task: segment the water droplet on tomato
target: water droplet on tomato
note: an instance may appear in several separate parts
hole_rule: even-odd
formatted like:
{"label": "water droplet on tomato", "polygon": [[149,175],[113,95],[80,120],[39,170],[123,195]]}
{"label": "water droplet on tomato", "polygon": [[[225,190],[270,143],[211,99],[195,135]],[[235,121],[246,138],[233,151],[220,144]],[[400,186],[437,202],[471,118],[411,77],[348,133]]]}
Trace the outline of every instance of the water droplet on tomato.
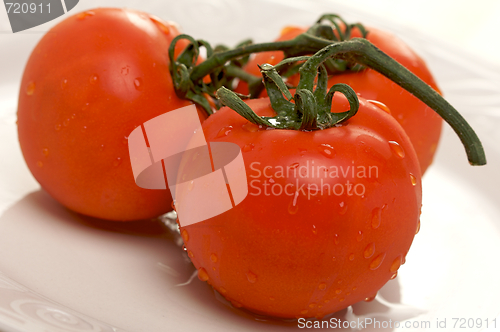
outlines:
{"label": "water droplet on tomato", "polygon": [[369,297],[368,297],[363,300],[366,302],[372,302],[376,297],[376,295],[374,295]]}
{"label": "water droplet on tomato", "polygon": [[382,253],[375,257],[372,262],[371,262],[369,266],[371,270],[375,270],[379,268],[381,265],[386,255],[386,253]]}
{"label": "water droplet on tomato", "polygon": [[43,166],[43,162],[41,161],[37,161],[36,165],[40,168],[44,167]]}
{"label": "water droplet on tomato", "polygon": [[380,225],[382,220],[382,214],[383,210],[388,206],[385,204],[381,207],[383,208],[376,208],[372,210],[372,216],[371,225],[373,229],[377,229]]}
{"label": "water droplet on tomato", "polygon": [[331,145],[327,144],[321,144],[319,148],[321,154],[328,158],[331,158],[335,157],[336,153],[334,149]]}
{"label": "water droplet on tomato", "polygon": [[150,17],[150,19],[164,34],[168,35],[170,33],[170,29],[159,20],[153,17]]}
{"label": "water droplet on tomato", "polygon": [[358,288],[356,287],[354,287],[353,286],[352,291],[354,291]]}
{"label": "water droplet on tomato", "polygon": [[332,261],[336,261],[336,257],[332,257]]}
{"label": "water droplet on tomato", "polygon": [[143,82],[142,78],[136,78],[134,81],[134,86],[136,90],[141,91],[142,91],[143,87]]}
{"label": "water droplet on tomato", "polygon": [[100,151],[103,151],[105,147],[104,143],[103,145],[102,143],[99,148]]}
{"label": "water droplet on tomato", "polygon": [[321,290],[325,290],[327,287],[326,283],[320,283],[318,287],[320,291]]}
{"label": "water droplet on tomato", "polygon": [[186,243],[187,243],[189,239],[189,237],[188,232],[184,229],[183,231],[182,229],[181,236],[183,240],[185,244]]}
{"label": "water droplet on tomato", "polygon": [[420,219],[419,219],[417,224],[417,228],[416,229],[415,234],[418,234],[420,230],[421,224]]}
{"label": "water droplet on tomato", "polygon": [[42,151],[42,153],[46,158],[49,154],[49,149],[47,148],[43,148]]}
{"label": "water droplet on tomato", "polygon": [[340,209],[339,207],[338,213],[341,215],[345,215],[345,214],[347,211],[347,204],[344,203],[346,202],[340,202],[339,205]]}
{"label": "water droplet on tomato", "polygon": [[192,251],[188,250],[187,253],[188,251],[188,255],[190,258],[194,258],[194,253]]}
{"label": "water droplet on tomato", "polygon": [[364,236],[363,232],[361,231],[359,231],[356,238],[358,242],[361,242],[363,240]]}
{"label": "water droplet on tomato", "polygon": [[381,210],[378,208],[377,208],[372,211],[372,219],[371,224],[373,229],[375,229],[379,227],[381,223]]}
{"label": "water droplet on tomato", "polygon": [[371,243],[366,246],[364,251],[363,254],[364,258],[368,258],[372,257],[375,251],[375,244],[373,243]]}
{"label": "water droplet on tomato", "polygon": [[121,74],[125,76],[128,75],[129,71],[129,67],[127,66],[122,68],[121,69]]}
{"label": "water droplet on tomato", "polygon": [[338,234],[335,234],[334,237],[334,242],[337,246],[339,243],[339,239]]}
{"label": "water droplet on tomato", "polygon": [[337,289],[335,292],[337,295],[342,293],[342,290],[341,289]]}
{"label": "water droplet on tomato", "polygon": [[391,277],[390,279],[393,280],[397,277],[398,273],[396,271]]}
{"label": "water droplet on tomato", "polygon": [[95,84],[98,80],[98,75],[95,74],[91,76],[89,80],[91,84]]}
{"label": "water droplet on tomato", "polygon": [[242,124],[242,128],[249,132],[257,132],[260,128],[259,126],[253,123],[249,122],[248,122],[243,125]]}
{"label": "water droplet on tomato", "polygon": [[390,272],[394,273],[397,272],[400,267],[402,263],[402,255],[400,255],[396,257],[392,263],[390,268]]}
{"label": "water droplet on tomato", "polygon": [[346,298],[339,298],[339,302],[343,302],[345,299]]}
{"label": "water droplet on tomato", "polygon": [[70,121],[70,119],[65,119],[63,122],[63,126],[67,127],[69,125]]}
{"label": "water droplet on tomato", "polygon": [[216,138],[224,137],[228,135],[232,130],[233,127],[231,126],[227,126],[222,128],[221,128],[216,136]]}
{"label": "water droplet on tomato", "polygon": [[82,106],[82,111],[86,110],[88,108],[89,104],[90,103],[86,103],[86,104]]}
{"label": "water droplet on tomato", "polygon": [[248,152],[254,149],[255,145],[252,143],[247,143],[249,144],[245,144],[243,147],[242,151],[244,152]]}
{"label": "water droplet on tomato", "polygon": [[210,260],[214,263],[216,263],[218,259],[216,254],[212,253],[210,256]]}
{"label": "water droplet on tomato", "polygon": [[85,11],[87,12],[83,12],[76,15],[77,19],[79,20],[83,20],[88,17],[96,15],[95,14],[95,12],[91,11]]}
{"label": "water droplet on tomato", "polygon": [[309,306],[309,308],[313,309],[316,308],[317,304],[318,303],[310,303]]}
{"label": "water droplet on tomato", "polygon": [[342,284],[343,280],[341,279],[340,278],[337,282],[338,284]]}
{"label": "water droplet on tomato", "polygon": [[221,294],[225,294],[227,291],[224,287],[220,287],[219,290],[219,291]]}
{"label": "water droplet on tomato", "polygon": [[391,149],[399,158],[404,158],[405,156],[405,152],[403,148],[397,142],[393,141],[390,141],[388,142]]}
{"label": "water droplet on tomato", "polygon": [[299,193],[300,192],[296,191],[294,197],[290,203],[288,207],[288,212],[293,215],[297,213],[298,211],[298,206],[297,201]]}
{"label": "water droplet on tomato", "polygon": [[61,129],[61,125],[60,124],[56,124],[55,126],[55,130],[58,131]]}
{"label": "water droplet on tomato", "polygon": [[387,107],[384,103],[374,100],[367,100],[369,103],[374,105],[381,109],[389,114],[391,114],[391,112],[388,106]]}
{"label": "water droplet on tomato", "polygon": [[417,184],[417,180],[415,176],[411,173],[409,173],[411,182],[413,186],[416,186]]}
{"label": "water droplet on tomato", "polygon": [[352,261],[355,259],[355,255],[354,254],[350,254],[349,256],[349,260]]}
{"label": "water droplet on tomato", "polygon": [[198,278],[202,281],[208,281],[209,277],[208,273],[207,272],[204,268],[199,268],[198,271]]}
{"label": "water droplet on tomato", "polygon": [[257,280],[257,276],[255,274],[250,271],[246,273],[247,279],[250,283],[255,283]]}
{"label": "water droplet on tomato", "polygon": [[27,95],[31,95],[30,96],[34,94],[35,90],[35,84],[34,82],[30,82],[27,86],[26,91]]}
{"label": "water droplet on tomato", "polygon": [[68,80],[67,79],[63,79],[61,82],[61,89],[65,89],[67,85]]}
{"label": "water droplet on tomato", "polygon": [[241,308],[242,306],[242,304],[236,301],[230,301],[231,304],[236,308]]}
{"label": "water droplet on tomato", "polygon": [[120,157],[118,157],[114,160],[113,164],[115,167],[119,166],[121,164],[122,160]]}
{"label": "water droplet on tomato", "polygon": [[302,310],[300,313],[303,315],[307,314],[308,312],[308,310],[304,309],[306,310]]}

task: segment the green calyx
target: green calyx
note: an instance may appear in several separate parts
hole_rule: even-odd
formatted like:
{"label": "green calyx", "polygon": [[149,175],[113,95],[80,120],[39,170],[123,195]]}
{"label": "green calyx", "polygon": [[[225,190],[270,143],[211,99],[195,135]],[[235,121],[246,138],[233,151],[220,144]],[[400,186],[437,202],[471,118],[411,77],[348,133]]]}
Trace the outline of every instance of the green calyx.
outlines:
{"label": "green calyx", "polygon": [[[221,87],[217,92],[217,96],[223,104],[230,107],[252,123],[276,129],[309,130],[325,129],[337,125],[355,115],[359,107],[359,102],[356,93],[348,85],[340,83],[333,86],[327,91],[327,83],[328,75],[324,66],[319,65],[318,82],[316,88],[304,88],[298,89],[292,94],[277,71],[277,67],[283,66],[290,61],[302,61],[304,57],[287,59],[275,67],[268,64],[261,66],[261,71],[266,89],[273,109],[277,115],[273,117],[258,117],[248,105],[243,102],[239,96],[225,87]],[[334,92],[340,92],[348,99],[350,106],[349,111],[340,113],[332,113],[331,108]]]}

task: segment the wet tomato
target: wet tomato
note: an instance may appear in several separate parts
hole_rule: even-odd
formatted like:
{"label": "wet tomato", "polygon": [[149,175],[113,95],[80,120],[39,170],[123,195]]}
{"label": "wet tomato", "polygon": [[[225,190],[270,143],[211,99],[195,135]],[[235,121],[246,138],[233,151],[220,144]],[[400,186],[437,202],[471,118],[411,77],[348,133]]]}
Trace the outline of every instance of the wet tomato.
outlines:
{"label": "wet tomato", "polygon": [[148,14],[128,9],[100,8],[71,16],[54,27],[40,41],[29,58],[21,83],[18,111],[18,126],[19,140],[25,160],[34,177],[49,194],[65,206],[80,213],[95,217],[114,220],[134,220],[154,217],[170,210],[171,197],[169,191],[142,189],[135,184],[128,153],[127,138],[133,129],[150,119],[171,110],[191,104],[176,97],[169,72],[168,49],[171,41],[180,32],[175,24],[165,22]]}
{"label": "wet tomato", "polygon": [[[249,190],[247,198],[227,212],[203,221],[183,227],[181,231],[188,253],[197,269],[199,278],[209,283],[235,306],[265,315],[288,318],[299,317],[321,317],[373,296],[389,280],[396,274],[412,242],[418,226],[421,203],[421,174],[416,155],[407,135],[398,123],[387,113],[360,98],[360,108],[357,114],[342,124],[323,130],[296,130],[263,128],[249,122],[228,107],[223,108],[206,120],[202,126],[208,142],[234,142],[241,148]],[[261,116],[270,116],[274,114],[267,97],[246,101],[255,113]],[[340,98],[335,97],[334,109],[349,108]]]}

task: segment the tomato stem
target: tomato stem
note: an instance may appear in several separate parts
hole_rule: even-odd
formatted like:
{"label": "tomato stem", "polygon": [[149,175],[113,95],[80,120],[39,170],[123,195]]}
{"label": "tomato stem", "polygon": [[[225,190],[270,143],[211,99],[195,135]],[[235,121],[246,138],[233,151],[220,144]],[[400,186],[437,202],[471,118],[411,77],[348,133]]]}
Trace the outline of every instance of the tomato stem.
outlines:
{"label": "tomato stem", "polygon": [[453,129],[459,137],[465,148],[470,165],[486,165],[486,159],[483,147],[475,132],[455,108],[451,105],[439,94],[427,84],[403,66],[380,50],[366,39],[359,38],[355,38],[350,40],[332,44],[322,49],[307,61],[303,65],[299,71],[300,75],[300,80],[298,85],[298,89],[311,89],[314,83],[317,66],[328,58],[333,56],[342,57],[348,57],[382,74],[414,95],[440,115]]}

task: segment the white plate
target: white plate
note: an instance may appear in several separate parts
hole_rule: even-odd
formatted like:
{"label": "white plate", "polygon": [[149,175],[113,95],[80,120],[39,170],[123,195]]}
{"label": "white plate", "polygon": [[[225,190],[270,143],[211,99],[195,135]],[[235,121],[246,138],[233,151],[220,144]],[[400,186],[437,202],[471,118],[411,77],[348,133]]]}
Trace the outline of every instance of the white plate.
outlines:
{"label": "white plate", "polygon": [[[194,277],[194,269],[181,249],[177,235],[161,222],[151,222],[150,228],[138,230],[137,224],[104,223],[72,213],[60,206],[41,190],[26,168],[17,143],[15,117],[18,84],[25,62],[37,40],[55,21],[19,34],[2,33],[0,61],[2,68],[0,83],[0,220],[0,330],[29,332],[78,331],[255,331],[286,331],[298,329],[296,322],[266,321],[230,307],[204,283]],[[453,319],[465,319],[465,330],[472,331],[491,326],[500,312],[499,258],[500,254],[500,181],[497,173],[500,163],[500,72],[473,57],[438,40],[400,27],[396,32],[421,53],[428,62],[448,100],[464,115],[483,140],[489,164],[481,168],[469,166],[458,138],[446,127],[435,162],[424,178],[424,202],[421,231],[416,237],[405,266],[401,268],[398,278],[384,286],[377,301],[358,304],[331,317],[351,321],[375,318],[382,324],[381,328],[370,326],[365,330],[383,331],[424,330],[423,324],[430,324],[426,330],[433,331],[446,319],[446,327],[438,331],[458,330],[462,322]],[[259,41],[274,38],[282,26],[291,22],[307,25],[324,12],[333,11],[326,1],[304,2],[266,1],[214,1],[210,3],[192,0],[169,6],[165,2],[109,1],[105,6],[126,6],[151,12],[163,18],[180,22],[186,32],[215,43],[233,44],[249,35]],[[394,26],[377,18],[337,4],[335,10],[350,19],[364,22],[394,31]],[[390,320],[407,322],[416,328],[383,328]],[[95,0],[89,0],[77,5],[76,11],[100,5]],[[205,14],[190,13],[188,9],[205,7]],[[474,328],[468,328],[469,319],[474,319]],[[500,319],[495,323],[500,330]]]}

